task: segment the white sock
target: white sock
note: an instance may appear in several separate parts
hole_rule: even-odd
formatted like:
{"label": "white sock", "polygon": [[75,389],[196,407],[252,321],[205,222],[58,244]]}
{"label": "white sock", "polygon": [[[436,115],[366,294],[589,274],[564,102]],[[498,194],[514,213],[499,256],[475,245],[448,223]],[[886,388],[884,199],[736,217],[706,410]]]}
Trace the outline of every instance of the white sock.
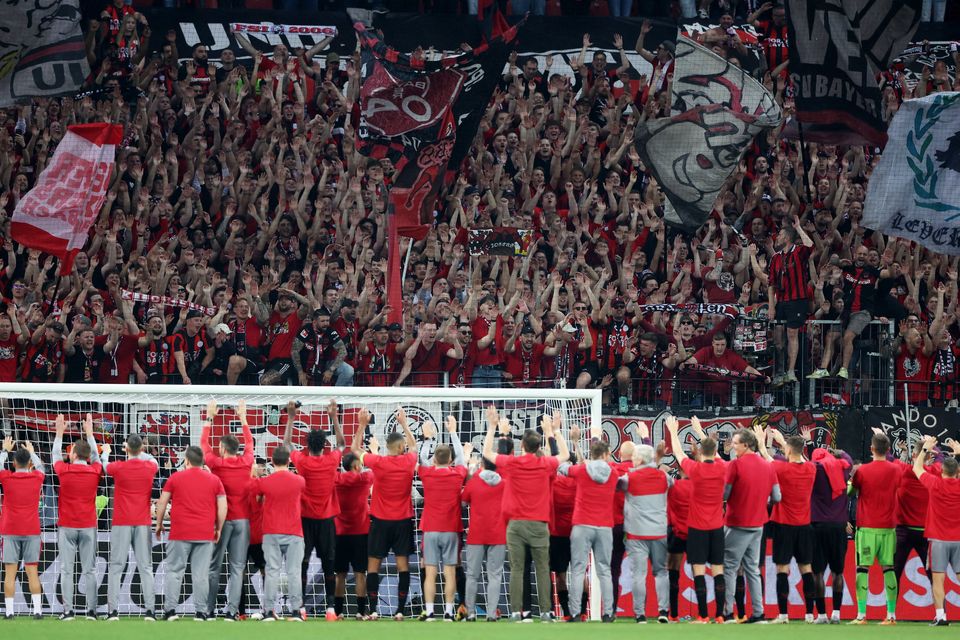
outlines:
{"label": "white sock", "polygon": [[946,618],[945,613],[945,609],[943,608],[937,608],[936,611],[935,615],[935,619],[940,620],[945,620]]}
{"label": "white sock", "polygon": [[434,612],[434,603],[430,602],[432,603],[425,603],[425,610],[428,615],[432,615]]}
{"label": "white sock", "polygon": [[5,601],[5,611],[6,615],[14,615],[14,598],[5,598],[4,603]]}
{"label": "white sock", "polygon": [[449,603],[445,604],[445,614],[448,614],[453,615],[454,611],[454,604],[452,603]]}
{"label": "white sock", "polygon": [[31,598],[33,606],[33,614],[42,614],[42,594],[31,594]]}

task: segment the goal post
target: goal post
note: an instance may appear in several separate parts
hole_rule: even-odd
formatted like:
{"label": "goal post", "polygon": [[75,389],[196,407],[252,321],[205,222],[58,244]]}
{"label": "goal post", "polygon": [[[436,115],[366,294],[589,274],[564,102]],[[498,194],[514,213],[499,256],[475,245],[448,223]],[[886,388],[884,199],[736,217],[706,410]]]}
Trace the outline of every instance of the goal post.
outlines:
{"label": "goal post", "polygon": [[[293,436],[294,445],[305,446],[307,433],[314,428],[331,429],[327,406],[335,399],[348,447],[357,428],[359,409],[366,408],[373,417],[368,432],[383,442],[386,435],[399,428],[396,419],[396,408],[403,407],[418,444],[422,441],[423,427],[428,421],[436,424],[439,442],[448,439],[442,425],[449,414],[457,418],[459,437],[463,443],[471,442],[479,452],[486,430],[485,409],[491,404],[511,422],[513,438],[521,437],[525,429],[539,429],[542,414],[561,413],[565,436],[575,424],[582,432],[581,446],[587,443],[592,425],[602,425],[601,390],[543,389],[370,387],[285,387],[45,384],[13,383],[0,386],[0,431],[17,441],[33,441],[44,463],[49,465],[57,413],[66,415],[68,427],[64,442],[68,444],[80,435],[80,423],[86,413],[93,414],[95,437],[100,444],[110,442],[116,460],[127,434],[142,435],[161,466],[153,492],[156,499],[163,482],[182,464],[187,446],[200,444],[200,426],[209,400],[216,400],[219,410],[212,429],[213,447],[225,433],[240,434],[236,408],[241,399],[246,403],[248,422],[255,439],[255,457],[265,460],[282,441],[287,421],[285,407],[289,401],[299,402]],[[50,468],[41,506],[41,522],[44,529],[44,556],[41,566],[45,609],[61,611],[57,587],[59,568],[56,546],[56,479]],[[101,608],[105,603],[107,562],[112,489],[109,480],[101,483],[99,532],[100,544],[97,575]],[[138,576],[131,562],[122,580],[121,613],[140,614]],[[309,610],[322,614],[324,602],[322,574],[316,559],[310,569],[310,583],[304,596]],[[381,583],[381,608],[392,610],[396,602],[395,568],[388,566]],[[163,544],[154,542],[156,593],[163,594]],[[409,606],[415,606],[421,589],[413,567]],[[259,610],[260,583],[255,579],[250,585],[256,593],[247,596]],[[418,519],[422,506],[418,482],[414,485],[414,502]],[[188,610],[193,610],[187,585],[180,595]],[[23,604],[23,596],[18,588],[17,601]],[[506,603],[504,584],[500,606]],[[591,601],[591,613],[600,611]]]}

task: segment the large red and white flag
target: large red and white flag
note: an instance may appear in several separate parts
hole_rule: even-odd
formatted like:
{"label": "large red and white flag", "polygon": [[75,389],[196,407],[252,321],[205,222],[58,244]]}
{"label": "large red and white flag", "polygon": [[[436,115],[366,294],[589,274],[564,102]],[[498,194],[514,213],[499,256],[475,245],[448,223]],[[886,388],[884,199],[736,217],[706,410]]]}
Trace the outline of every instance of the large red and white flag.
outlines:
{"label": "large red and white flag", "polygon": [[71,273],[74,257],[86,243],[90,229],[96,220],[105,199],[115,158],[115,147],[122,141],[123,126],[103,123],[70,126],[57,148],[51,163],[40,175],[37,183],[19,202],[13,214],[11,230],[12,238],[24,246],[56,256],[60,259],[60,275]]}

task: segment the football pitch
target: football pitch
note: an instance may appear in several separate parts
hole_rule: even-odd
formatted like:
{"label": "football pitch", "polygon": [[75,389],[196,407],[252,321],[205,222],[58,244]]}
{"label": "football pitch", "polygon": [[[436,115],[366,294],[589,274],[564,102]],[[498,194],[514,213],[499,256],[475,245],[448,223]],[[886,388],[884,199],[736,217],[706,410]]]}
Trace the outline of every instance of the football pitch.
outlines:
{"label": "football pitch", "polygon": [[369,640],[372,635],[411,640],[474,640],[556,640],[560,638],[578,639],[597,634],[608,640],[635,640],[639,634],[673,640],[768,638],[774,633],[776,640],[819,640],[825,637],[842,638],[946,638],[951,632],[955,637],[960,623],[948,627],[931,628],[925,623],[901,622],[891,627],[881,627],[876,622],[866,626],[834,625],[811,625],[793,621],[788,625],[699,625],[683,623],[664,625],[653,623],[638,626],[632,619],[624,618],[613,624],[589,623],[574,625],[559,623],[549,624],[496,622],[455,623],[381,620],[374,622],[343,621],[332,623],[313,621],[302,623],[283,621],[268,623],[252,621],[228,623],[222,621],[196,622],[189,616],[173,622],[147,622],[134,618],[112,622],[77,620],[65,623],[50,617],[40,621],[24,618],[0,622],[4,638],[69,638],[73,640],[102,640],[106,638],[128,638],[142,635],[153,640],[206,640],[219,636],[235,640],[263,640],[264,636],[272,639],[311,640],[330,634],[338,640]]}

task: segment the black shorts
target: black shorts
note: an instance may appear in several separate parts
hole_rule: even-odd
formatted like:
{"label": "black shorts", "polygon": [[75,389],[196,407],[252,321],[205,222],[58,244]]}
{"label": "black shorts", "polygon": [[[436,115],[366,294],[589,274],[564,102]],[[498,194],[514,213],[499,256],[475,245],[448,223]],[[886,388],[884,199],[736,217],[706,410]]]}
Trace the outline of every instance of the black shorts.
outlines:
{"label": "black shorts", "polygon": [[323,519],[302,518],[302,524],[304,536],[304,550],[303,563],[309,563],[311,554],[315,551],[320,562],[324,573],[333,573],[335,564],[336,538],[335,519],[332,517]]}
{"label": "black shorts", "polygon": [[789,565],[792,559],[796,559],[798,565],[811,564],[813,559],[814,535],[811,525],[804,525],[798,526],[775,523],[772,548],[772,558],[775,565]]}
{"label": "black shorts", "polygon": [[354,573],[366,572],[368,559],[368,534],[356,534],[352,535],[336,535],[335,569],[337,573],[347,573],[351,568]]}
{"label": "black shorts", "polygon": [[550,571],[558,573],[564,573],[568,571],[571,560],[571,542],[570,537],[555,536],[551,535],[550,540],[549,553]]}
{"label": "black shorts", "polygon": [[688,531],[688,536],[686,545],[687,561],[692,565],[723,565],[725,542],[724,530],[722,527],[709,530],[701,530],[690,527]]}
{"label": "black shorts", "polygon": [[589,361],[576,368],[573,378],[574,383],[581,373],[586,372],[591,376],[591,381],[596,382],[601,379],[600,378],[598,363],[594,361]]}
{"label": "black shorts", "polygon": [[687,539],[676,535],[672,527],[670,527],[668,531],[667,542],[667,549],[669,554],[684,554],[687,550]]}
{"label": "black shorts", "polygon": [[784,322],[788,328],[797,329],[803,327],[809,315],[810,311],[809,299],[779,302],[776,304],[776,319]]}
{"label": "black shorts", "polygon": [[286,358],[282,359],[274,359],[267,362],[264,369],[264,373],[273,372],[280,376],[280,380],[284,382],[295,381],[295,370],[291,359]]}
{"label": "black shorts", "polygon": [[833,574],[843,574],[848,546],[848,540],[845,523],[821,522],[812,524],[812,528],[814,540],[812,566],[814,573],[823,573],[828,566]]}
{"label": "black shorts", "polygon": [[385,558],[391,550],[398,556],[409,556],[415,552],[413,523],[412,519],[392,520],[381,520],[371,516],[371,525],[368,540],[368,552],[370,557],[381,559]]}
{"label": "black shorts", "polygon": [[250,544],[248,547],[248,562],[252,563],[255,568],[255,571],[265,571],[265,560],[261,543],[256,544]]}

